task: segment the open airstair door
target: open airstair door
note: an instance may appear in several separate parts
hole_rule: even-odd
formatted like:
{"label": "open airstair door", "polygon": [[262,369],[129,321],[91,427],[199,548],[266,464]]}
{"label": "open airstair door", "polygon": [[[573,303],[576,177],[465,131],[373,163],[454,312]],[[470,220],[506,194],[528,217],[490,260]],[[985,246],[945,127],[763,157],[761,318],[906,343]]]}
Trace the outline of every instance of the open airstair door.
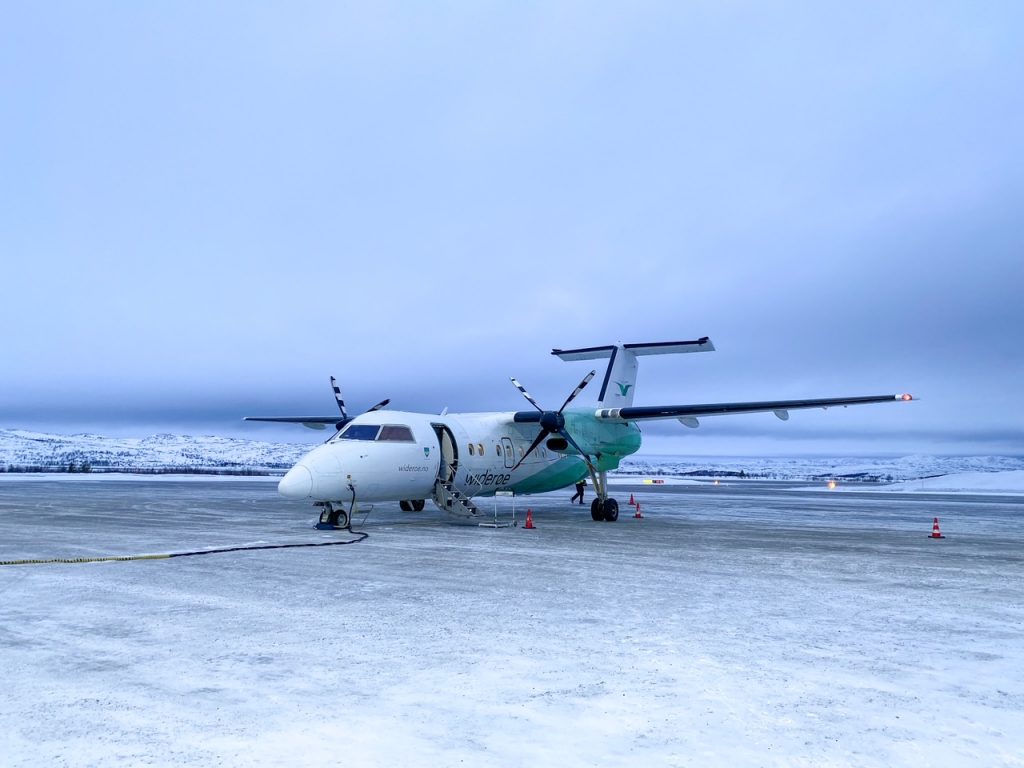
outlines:
{"label": "open airstair door", "polygon": [[447,483],[454,482],[458,466],[458,452],[454,437],[449,426],[442,424],[435,423],[431,424],[436,434],[440,450],[440,459],[438,469],[438,480]]}
{"label": "open airstair door", "polygon": [[458,463],[457,445],[450,428],[443,424],[431,424],[439,441],[440,457],[438,475],[435,481],[432,497],[437,507],[448,514],[453,521],[476,524],[480,516],[480,510],[466,494],[455,485]]}
{"label": "open airstair door", "polygon": [[620,408],[632,406],[635,390],[638,366],[637,357],[641,356],[715,351],[714,345],[707,336],[696,340],[686,341],[627,344],[622,344],[567,350],[553,349],[552,354],[565,361],[587,360],[608,358],[609,361],[598,398],[600,408]]}

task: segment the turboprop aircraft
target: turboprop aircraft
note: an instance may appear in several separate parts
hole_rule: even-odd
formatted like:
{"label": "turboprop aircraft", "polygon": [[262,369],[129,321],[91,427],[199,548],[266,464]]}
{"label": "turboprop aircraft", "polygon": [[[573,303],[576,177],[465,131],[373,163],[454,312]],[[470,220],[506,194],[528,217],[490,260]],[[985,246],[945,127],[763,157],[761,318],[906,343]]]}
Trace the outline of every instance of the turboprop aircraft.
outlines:
{"label": "turboprop aircraft", "polygon": [[403,511],[422,511],[428,497],[443,511],[463,522],[484,518],[472,499],[509,491],[517,495],[542,493],[568,487],[589,475],[597,497],[590,503],[593,521],[617,521],[619,505],[608,493],[607,474],[642,446],[639,422],[655,419],[678,419],[685,427],[697,428],[702,417],[741,413],[772,412],[784,422],[792,410],[914,400],[909,393],[815,399],[654,406],[633,406],[639,356],[715,351],[708,336],[690,341],[611,345],[568,350],[554,349],[552,354],[566,361],[608,359],[596,408],[568,407],[597,373],[592,369],[556,411],[543,408],[515,378],[510,379],[533,409],[515,412],[455,413],[430,414],[385,410],[388,399],[350,418],[335,379],[331,379],[341,416],[285,417],[244,417],[249,421],[297,423],[319,430],[331,425],[338,431],[326,442],[310,451],[281,478],[278,489],[284,497],[310,500],[321,509],[320,527],[347,528],[359,503],[398,501]]}

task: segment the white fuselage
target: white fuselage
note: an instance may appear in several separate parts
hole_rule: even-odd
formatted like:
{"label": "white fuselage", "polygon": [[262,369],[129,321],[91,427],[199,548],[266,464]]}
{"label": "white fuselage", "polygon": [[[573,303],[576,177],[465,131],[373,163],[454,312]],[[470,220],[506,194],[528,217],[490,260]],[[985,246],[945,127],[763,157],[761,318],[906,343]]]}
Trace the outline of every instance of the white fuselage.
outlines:
{"label": "white fuselage", "polygon": [[[514,424],[511,413],[448,414],[443,416],[418,413],[382,410],[363,414],[352,421],[340,435],[308,452],[279,482],[279,491],[286,497],[318,501],[367,502],[430,499],[437,479],[452,479],[466,494],[485,495],[527,484],[530,493],[569,485],[586,474],[586,463],[577,455],[564,455],[541,446],[513,471],[514,467],[539,432],[536,424]],[[536,477],[542,473],[550,478],[541,489],[537,484]]]}

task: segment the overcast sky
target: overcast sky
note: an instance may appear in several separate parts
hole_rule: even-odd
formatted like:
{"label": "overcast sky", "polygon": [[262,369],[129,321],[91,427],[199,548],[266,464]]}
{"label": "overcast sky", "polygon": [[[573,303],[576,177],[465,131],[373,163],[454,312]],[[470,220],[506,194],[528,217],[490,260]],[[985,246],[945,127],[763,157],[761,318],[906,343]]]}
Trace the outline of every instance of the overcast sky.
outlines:
{"label": "overcast sky", "polygon": [[315,441],[323,434],[240,424],[241,415],[331,414],[334,407],[327,377],[337,375],[353,409],[390,396],[396,408],[427,411],[514,410],[527,406],[507,380],[516,375],[541,402],[556,408],[591,366],[553,359],[550,348],[712,337],[717,353],[642,359],[636,405],[913,392],[920,403],[795,413],[785,425],[769,414],[706,419],[698,431],[670,422],[649,429],[648,450],[681,453],[1024,453],[1024,224],[1024,5],[1014,2],[709,2],[212,3],[166,2],[17,3],[6,7],[0,29],[0,252],[2,259],[0,427],[145,435],[155,430]]}

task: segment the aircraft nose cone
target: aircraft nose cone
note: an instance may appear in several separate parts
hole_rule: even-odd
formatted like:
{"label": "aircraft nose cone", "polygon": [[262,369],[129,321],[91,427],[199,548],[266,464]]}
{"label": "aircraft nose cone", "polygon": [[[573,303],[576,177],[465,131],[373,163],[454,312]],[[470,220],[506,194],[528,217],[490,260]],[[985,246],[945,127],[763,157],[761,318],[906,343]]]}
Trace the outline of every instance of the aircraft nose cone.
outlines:
{"label": "aircraft nose cone", "polygon": [[285,497],[302,499],[309,498],[312,494],[312,476],[308,468],[302,465],[296,465],[286,473],[286,474],[280,481],[278,487],[279,493]]}

